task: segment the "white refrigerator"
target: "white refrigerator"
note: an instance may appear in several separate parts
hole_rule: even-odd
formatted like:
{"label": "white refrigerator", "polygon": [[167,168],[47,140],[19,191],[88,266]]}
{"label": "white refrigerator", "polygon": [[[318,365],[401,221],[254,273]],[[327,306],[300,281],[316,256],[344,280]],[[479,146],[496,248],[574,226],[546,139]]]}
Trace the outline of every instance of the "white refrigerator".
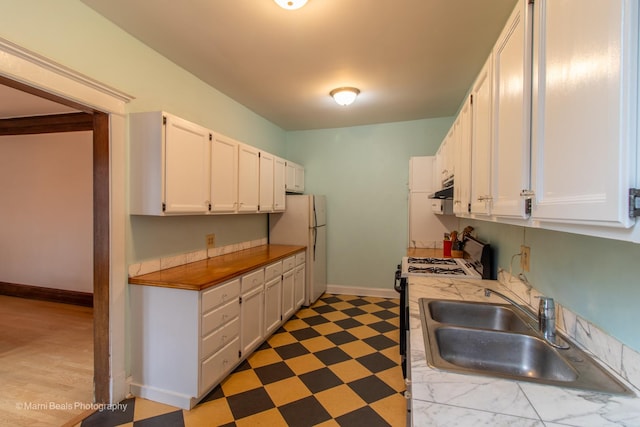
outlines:
{"label": "white refrigerator", "polygon": [[302,245],[306,246],[306,262],[305,295],[304,305],[308,306],[314,303],[327,289],[326,243],[326,196],[312,195],[286,195],[286,210],[282,213],[274,213],[269,215],[269,242],[273,244]]}

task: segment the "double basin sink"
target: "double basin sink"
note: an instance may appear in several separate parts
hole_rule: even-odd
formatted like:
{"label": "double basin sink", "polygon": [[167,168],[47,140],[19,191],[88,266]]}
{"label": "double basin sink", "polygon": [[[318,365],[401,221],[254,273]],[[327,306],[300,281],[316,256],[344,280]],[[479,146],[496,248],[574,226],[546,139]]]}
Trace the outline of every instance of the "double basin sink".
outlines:
{"label": "double basin sink", "polygon": [[615,394],[634,395],[632,391],[605,370],[587,354],[563,337],[569,349],[557,349],[539,336],[532,322],[510,306],[511,305],[423,298],[419,300],[427,360],[430,366],[440,369],[459,373],[483,375]]}

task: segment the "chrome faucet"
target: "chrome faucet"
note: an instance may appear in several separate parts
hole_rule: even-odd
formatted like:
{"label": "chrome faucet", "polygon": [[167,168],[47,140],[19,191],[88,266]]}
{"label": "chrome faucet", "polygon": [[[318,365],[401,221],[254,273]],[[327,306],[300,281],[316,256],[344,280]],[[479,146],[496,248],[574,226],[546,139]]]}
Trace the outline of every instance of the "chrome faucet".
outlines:
{"label": "chrome faucet", "polygon": [[534,321],[537,322],[537,329],[543,339],[556,348],[563,349],[567,349],[570,347],[566,344],[557,344],[556,339],[555,304],[552,297],[538,297],[540,300],[537,318],[529,311],[512,299],[501,293],[492,289],[484,288],[485,297],[489,297],[492,293],[502,298],[521,311]]}

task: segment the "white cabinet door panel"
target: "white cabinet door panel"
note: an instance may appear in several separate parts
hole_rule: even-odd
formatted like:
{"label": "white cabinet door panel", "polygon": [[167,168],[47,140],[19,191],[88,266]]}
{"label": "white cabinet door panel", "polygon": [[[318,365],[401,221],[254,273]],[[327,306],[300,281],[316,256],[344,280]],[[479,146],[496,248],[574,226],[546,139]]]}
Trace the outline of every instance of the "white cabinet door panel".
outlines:
{"label": "white cabinet door panel", "polygon": [[621,227],[629,227],[635,223],[628,215],[628,189],[634,186],[635,162],[634,154],[637,93],[637,59],[638,19],[637,2],[618,0],[590,0],[587,8],[581,0],[536,2],[534,65],[534,99],[532,139],[532,189],[535,195],[532,216],[535,220]]}
{"label": "white cabinet door panel", "polygon": [[211,166],[211,202],[212,206],[211,211],[214,213],[231,213],[236,212],[237,208],[238,188],[238,142],[232,139],[219,134],[214,134],[212,143]]}

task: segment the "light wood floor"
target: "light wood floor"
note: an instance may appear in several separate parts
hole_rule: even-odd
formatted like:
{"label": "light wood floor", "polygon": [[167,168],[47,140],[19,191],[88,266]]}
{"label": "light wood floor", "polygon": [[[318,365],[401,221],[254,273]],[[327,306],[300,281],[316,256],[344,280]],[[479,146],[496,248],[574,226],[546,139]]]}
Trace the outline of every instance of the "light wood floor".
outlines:
{"label": "light wood floor", "polygon": [[4,296],[0,295],[0,426],[59,426],[85,411],[93,400],[93,321],[91,308]]}

